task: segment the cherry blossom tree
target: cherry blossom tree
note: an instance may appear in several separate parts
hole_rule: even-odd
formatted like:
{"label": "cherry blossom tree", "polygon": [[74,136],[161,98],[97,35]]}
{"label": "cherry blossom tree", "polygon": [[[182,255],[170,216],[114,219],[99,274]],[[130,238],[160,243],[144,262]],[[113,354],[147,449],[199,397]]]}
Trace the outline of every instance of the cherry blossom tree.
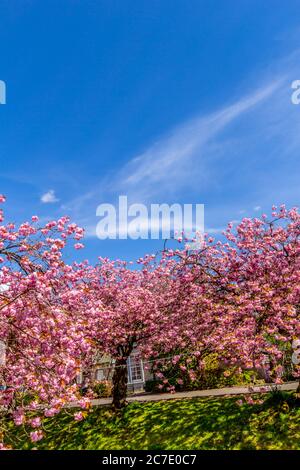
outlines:
{"label": "cherry blossom tree", "polygon": [[[283,372],[282,363],[284,352],[290,348],[293,340],[299,336],[299,215],[296,209],[286,210],[283,206],[278,210],[274,208],[271,221],[265,215],[260,219],[245,219],[235,228],[230,224],[225,234],[226,240],[216,242],[209,237],[205,238],[200,250],[191,250],[181,246],[178,250],[167,249],[159,256],[146,256],[138,261],[139,269],[134,269],[121,261],[115,262],[101,258],[98,266],[89,268],[82,277],[86,279],[84,301],[88,319],[88,335],[96,349],[115,359],[115,368],[113,378],[113,403],[115,408],[123,407],[126,401],[127,359],[136,346],[144,359],[160,359],[174,354],[173,362],[185,357],[189,361],[193,360],[197,369],[203,367],[205,356],[216,352],[222,365],[245,369],[266,370],[271,380],[279,383]],[[294,368],[295,377],[299,376],[299,369]],[[195,371],[188,369],[192,379]]]}
{"label": "cherry blossom tree", "polygon": [[[82,356],[89,347],[84,338],[80,323],[80,318],[74,309],[71,312],[65,300],[72,292],[72,284],[74,277],[73,269],[62,261],[62,253],[68,239],[75,239],[75,247],[83,234],[82,229],[70,223],[68,217],[63,217],[56,221],[52,221],[42,227],[38,227],[38,217],[33,217],[31,222],[25,222],[17,227],[11,223],[0,225],[0,271],[1,275],[0,308],[0,334],[1,348],[0,375],[1,379],[0,402],[3,423],[7,415],[12,416],[17,425],[25,424],[32,428],[31,437],[35,441],[41,438],[43,433],[38,424],[41,420],[30,422],[26,417],[27,412],[41,409],[44,416],[50,416],[58,412],[66,402],[79,398],[77,387],[74,380],[80,368]],[[0,201],[4,202],[5,198],[1,196]],[[1,211],[1,223],[4,215]]]}
{"label": "cherry blossom tree", "polygon": [[[278,384],[282,381],[283,368],[282,363],[284,353],[291,350],[292,341],[300,337],[300,216],[296,208],[288,210],[283,205],[278,209],[274,206],[270,221],[265,214],[260,218],[245,218],[235,229],[230,223],[225,234],[227,241],[212,244],[210,249],[204,248],[208,255],[204,258],[202,252],[181,256],[182,261],[191,275],[193,283],[197,283],[199,274],[205,271],[207,275],[204,294],[211,303],[212,313],[214,317],[213,329],[206,345],[213,351],[218,352],[220,358],[227,364],[256,369],[263,368],[268,371],[270,378]],[[299,367],[294,367],[294,377],[300,377]]]}
{"label": "cherry blossom tree", "polygon": [[113,379],[113,407],[117,409],[121,408],[126,404],[127,382],[127,360],[136,347],[143,358],[152,360],[176,349],[193,349],[197,342],[200,325],[191,302],[186,301],[192,296],[195,289],[193,284],[181,281],[177,268],[177,261],[171,252],[167,251],[158,259],[152,255],[146,256],[138,261],[139,269],[133,269],[124,262],[120,261],[114,262],[107,259],[100,259],[99,263],[95,268],[89,267],[84,274],[84,297],[86,317],[88,322],[88,335],[95,350],[109,356],[115,360]]}

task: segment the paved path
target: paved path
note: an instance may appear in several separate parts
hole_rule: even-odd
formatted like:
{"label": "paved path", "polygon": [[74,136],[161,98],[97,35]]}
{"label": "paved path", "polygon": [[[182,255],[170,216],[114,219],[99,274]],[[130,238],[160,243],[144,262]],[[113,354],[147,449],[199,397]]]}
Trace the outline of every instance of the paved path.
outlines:
{"label": "paved path", "polygon": [[[276,386],[273,384],[258,385],[260,386],[247,387],[243,386],[204,390],[198,390],[194,391],[170,393],[150,394],[145,393],[140,395],[130,396],[127,399],[128,402],[146,402],[150,401],[173,400],[202,397],[210,397],[230,395],[248,394],[261,392],[262,387],[265,393],[271,390]],[[299,382],[289,382],[277,386],[278,389],[286,391],[296,390]],[[100,399],[96,399],[92,400],[92,406],[97,406],[110,405],[112,400],[111,398],[104,398]],[[68,406],[77,406],[73,403]]]}

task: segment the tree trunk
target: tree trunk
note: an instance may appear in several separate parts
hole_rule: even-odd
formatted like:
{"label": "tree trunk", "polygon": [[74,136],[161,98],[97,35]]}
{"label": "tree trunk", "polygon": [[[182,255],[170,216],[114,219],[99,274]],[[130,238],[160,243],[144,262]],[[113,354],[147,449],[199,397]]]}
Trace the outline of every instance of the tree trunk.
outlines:
{"label": "tree trunk", "polygon": [[112,381],[113,385],[112,392],[113,399],[112,406],[114,410],[119,410],[126,406],[127,388],[127,379],[128,381],[127,372],[127,358],[122,357],[121,359],[117,359],[115,365]]}
{"label": "tree trunk", "polygon": [[298,386],[296,390],[296,394],[300,396],[300,382],[299,380]]}

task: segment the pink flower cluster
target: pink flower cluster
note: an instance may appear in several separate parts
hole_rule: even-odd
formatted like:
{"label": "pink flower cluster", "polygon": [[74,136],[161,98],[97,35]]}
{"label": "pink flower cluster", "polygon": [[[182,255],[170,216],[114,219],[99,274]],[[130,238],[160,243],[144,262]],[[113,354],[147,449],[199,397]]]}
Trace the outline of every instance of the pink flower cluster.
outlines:
{"label": "pink flower cluster", "polygon": [[[13,417],[15,424],[40,428],[45,417],[51,417],[58,413],[67,402],[77,401],[83,409],[89,408],[89,398],[80,399],[76,378],[80,371],[92,365],[96,354],[108,356],[115,360],[114,391],[123,382],[128,356],[137,348],[145,360],[150,359],[161,381],[170,392],[175,392],[164,375],[164,364],[169,356],[172,366],[179,366],[182,376],[177,382],[182,385],[184,376],[194,381],[197,373],[202,368],[205,355],[214,352],[222,363],[244,369],[264,367],[275,383],[281,382],[283,371],[281,363],[284,352],[295,338],[300,338],[300,216],[297,209],[273,208],[272,218],[244,219],[235,229],[229,224],[224,243],[207,236],[201,250],[191,252],[186,248],[164,250],[160,255],[148,255],[138,260],[136,269],[129,263],[101,258],[96,266],[83,263],[66,264],[63,259],[63,251],[69,239],[75,240],[75,250],[84,247],[79,241],[85,232],[65,216],[39,227],[37,216],[17,227],[13,224],[0,224],[0,280],[4,287],[0,302],[0,338],[5,347],[5,355],[0,359],[8,387],[0,391],[0,404],[6,411],[25,391],[34,391],[35,399],[15,411]],[[31,441],[36,442],[44,437],[41,429],[35,429],[30,432]],[[80,411],[73,414],[76,421],[83,419],[84,413]],[[299,378],[300,370],[295,365],[294,375]],[[28,418],[33,409],[40,416]],[[0,203],[5,201],[4,196],[0,196]]]}

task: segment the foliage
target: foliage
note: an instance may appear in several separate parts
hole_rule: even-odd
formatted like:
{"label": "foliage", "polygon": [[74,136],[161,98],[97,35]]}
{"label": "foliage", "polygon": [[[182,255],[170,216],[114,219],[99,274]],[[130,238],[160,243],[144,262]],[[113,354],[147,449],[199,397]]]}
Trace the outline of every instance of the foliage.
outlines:
{"label": "foliage", "polygon": [[[184,355],[176,362],[164,364],[163,368],[157,368],[162,372],[163,378],[159,378],[147,381],[144,389],[148,392],[166,392],[171,385],[177,391],[201,390],[218,388],[242,385],[257,384],[264,383],[258,377],[256,372],[251,370],[245,370],[235,367],[231,367],[224,368],[220,362],[217,354],[211,353],[206,356],[203,360],[203,366],[199,370],[193,360],[186,359]],[[189,370],[193,370],[192,377]],[[161,374],[156,372],[158,377]],[[163,382],[167,379],[167,383]]]}
{"label": "foliage", "polygon": [[112,385],[111,381],[105,380],[101,380],[103,381],[98,381],[93,384],[92,389],[95,396],[95,398],[102,398],[111,397],[112,393]]}
{"label": "foliage", "polygon": [[150,379],[146,381],[145,384],[144,389],[145,387],[145,392],[149,393],[161,391],[162,390],[158,389],[159,381],[154,379]]}
{"label": "foliage", "polygon": [[131,403],[118,415],[113,414],[108,408],[98,407],[90,411],[85,420],[78,422],[66,411],[55,417],[47,420],[45,424],[47,431],[45,438],[36,444],[31,443],[20,427],[16,428],[10,424],[10,445],[19,449],[72,449],[101,449],[110,450],[114,449],[131,450],[145,449],[166,450],[184,449],[188,450],[229,449],[300,449],[300,408],[289,393],[289,406],[271,403],[268,395],[262,404],[238,406],[237,401],[239,397],[202,399],[173,400],[143,403]]}

